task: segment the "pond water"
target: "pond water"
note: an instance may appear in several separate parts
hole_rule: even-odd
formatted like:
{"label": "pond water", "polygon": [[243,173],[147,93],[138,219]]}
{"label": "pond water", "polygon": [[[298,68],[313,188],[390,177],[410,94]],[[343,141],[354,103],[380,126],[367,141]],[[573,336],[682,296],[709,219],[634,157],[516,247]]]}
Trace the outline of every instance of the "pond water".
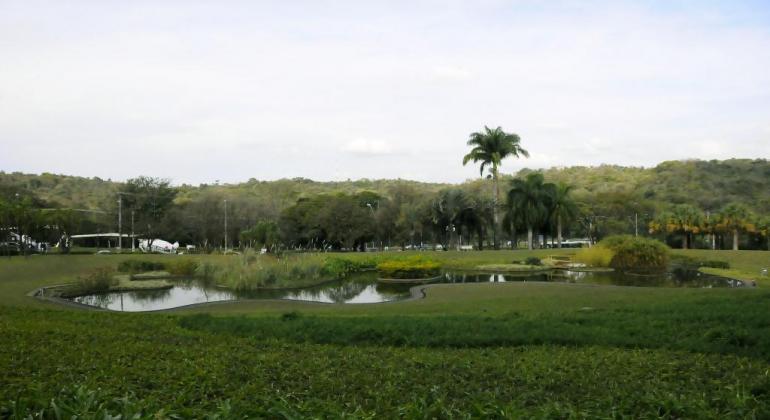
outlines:
{"label": "pond water", "polygon": [[[118,311],[135,312],[161,310],[201,303],[247,299],[281,299],[328,303],[354,304],[359,303],[378,303],[405,299],[410,296],[410,285],[381,284],[376,281],[376,273],[359,273],[347,279],[301,289],[278,289],[242,292],[219,288],[191,279],[174,281],[174,287],[166,290],[155,290],[101,293],[77,297],[71,300],[83,304]],[[698,273],[694,270],[676,269],[669,273],[655,276],[642,276],[614,273],[596,273],[555,270],[551,272],[531,274],[527,273],[516,274],[447,272],[437,283],[524,282],[533,281],[657,287],[743,287],[742,282]]]}

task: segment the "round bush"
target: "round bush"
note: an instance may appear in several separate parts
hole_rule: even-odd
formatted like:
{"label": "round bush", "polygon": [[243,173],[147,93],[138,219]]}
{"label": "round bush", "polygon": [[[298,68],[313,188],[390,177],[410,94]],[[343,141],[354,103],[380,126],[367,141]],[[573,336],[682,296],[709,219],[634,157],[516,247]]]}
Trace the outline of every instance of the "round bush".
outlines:
{"label": "round bush", "polygon": [[612,251],[613,255],[609,265],[613,268],[622,271],[653,272],[657,272],[667,270],[669,263],[669,247],[657,240],[646,238],[636,237],[629,235],[618,235],[609,237],[601,241],[599,245]]}

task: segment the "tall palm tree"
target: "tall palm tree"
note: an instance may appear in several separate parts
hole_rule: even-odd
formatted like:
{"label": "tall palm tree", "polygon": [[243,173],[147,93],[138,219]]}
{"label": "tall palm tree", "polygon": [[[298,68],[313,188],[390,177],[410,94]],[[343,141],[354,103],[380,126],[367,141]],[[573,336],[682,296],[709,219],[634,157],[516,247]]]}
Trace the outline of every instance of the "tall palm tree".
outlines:
{"label": "tall palm tree", "polygon": [[551,221],[556,224],[557,232],[557,240],[558,248],[562,248],[562,237],[563,223],[567,222],[575,218],[578,212],[577,205],[570,195],[573,186],[562,183],[559,183],[550,188],[551,197],[550,198],[551,206],[550,210]]}
{"label": "tall palm tree", "polygon": [[489,171],[493,180],[494,190],[493,216],[494,230],[494,247],[498,249],[498,233],[499,223],[498,219],[499,195],[499,168],[503,160],[508,157],[529,157],[529,153],[520,146],[521,139],[517,134],[507,133],[499,126],[493,129],[485,126],[483,131],[471,133],[467,145],[472,147],[471,151],[463,157],[463,166],[470,161],[476,163],[481,162],[480,173],[483,177],[485,167]]}
{"label": "tall palm tree", "polygon": [[733,250],[739,250],[739,231],[744,230],[749,231],[753,231],[752,215],[749,209],[744,205],[740,203],[729,203],[721,210],[722,226],[732,232],[733,236]]}
{"label": "tall palm tree", "polygon": [[517,216],[516,219],[521,220],[527,229],[527,233],[528,249],[533,250],[533,233],[535,228],[538,228],[547,221],[551,204],[552,190],[556,187],[550,183],[544,183],[544,178],[542,174],[537,172],[528,174],[524,179],[518,178],[511,180],[511,188],[508,193],[508,204]]}

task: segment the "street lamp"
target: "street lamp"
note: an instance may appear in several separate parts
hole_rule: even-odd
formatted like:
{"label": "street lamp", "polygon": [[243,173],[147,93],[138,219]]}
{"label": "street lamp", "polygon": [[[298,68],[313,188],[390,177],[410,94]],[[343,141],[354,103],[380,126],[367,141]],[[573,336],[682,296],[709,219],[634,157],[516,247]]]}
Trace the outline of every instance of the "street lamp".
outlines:
{"label": "street lamp", "polygon": [[227,251],[228,240],[227,239],[227,201],[225,198],[224,203],[224,252],[225,254]]}
{"label": "street lamp", "polygon": [[119,192],[118,195],[118,234],[119,234],[118,239],[118,248],[119,252],[122,252],[122,197]]}

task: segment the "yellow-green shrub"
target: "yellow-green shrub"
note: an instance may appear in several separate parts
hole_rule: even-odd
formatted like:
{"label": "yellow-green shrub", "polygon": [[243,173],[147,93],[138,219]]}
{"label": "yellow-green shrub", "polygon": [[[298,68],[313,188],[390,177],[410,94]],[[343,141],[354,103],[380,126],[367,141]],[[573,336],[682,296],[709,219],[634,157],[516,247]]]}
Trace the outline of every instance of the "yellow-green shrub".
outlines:
{"label": "yellow-green shrub", "polygon": [[385,261],[377,265],[377,267],[380,277],[385,278],[410,279],[425,278],[434,277],[440,274],[441,269],[441,265],[437,262],[418,256],[404,259]]}
{"label": "yellow-green shrub", "polygon": [[591,267],[609,267],[615,253],[610,249],[600,245],[597,245],[590,248],[583,248],[577,252],[574,258],[575,261]]}

